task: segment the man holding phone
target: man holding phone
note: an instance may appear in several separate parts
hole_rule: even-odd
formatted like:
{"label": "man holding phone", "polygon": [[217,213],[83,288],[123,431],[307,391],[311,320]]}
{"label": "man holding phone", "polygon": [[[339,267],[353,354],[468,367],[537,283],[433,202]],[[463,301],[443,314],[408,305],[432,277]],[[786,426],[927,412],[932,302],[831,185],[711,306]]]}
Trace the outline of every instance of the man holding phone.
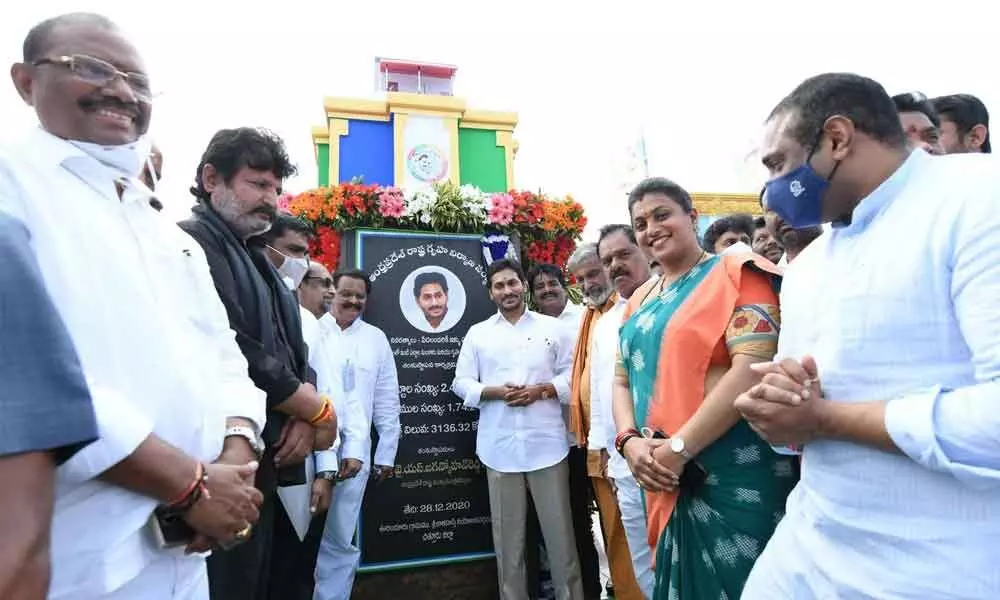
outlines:
{"label": "man holding phone", "polygon": [[51,538],[52,579],[48,599],[97,600],[147,598],[179,600],[206,600],[208,591],[204,558],[163,547],[176,544],[197,549],[244,540],[257,520],[261,496],[251,485],[256,466],[250,442],[264,422],[264,397],[252,384],[218,298],[214,295],[206,261],[198,246],[150,205],[149,189],[137,179],[148,150],[144,141],[151,113],[152,90],[141,57],[113,23],[101,15],[78,13],[52,18],[35,26],[24,40],[22,60],[11,67],[12,82],[24,101],[34,108],[40,124],[24,134],[13,147],[0,150],[0,210],[26,232],[46,288],[76,350],[93,404],[99,438],[76,452],[58,468]]}

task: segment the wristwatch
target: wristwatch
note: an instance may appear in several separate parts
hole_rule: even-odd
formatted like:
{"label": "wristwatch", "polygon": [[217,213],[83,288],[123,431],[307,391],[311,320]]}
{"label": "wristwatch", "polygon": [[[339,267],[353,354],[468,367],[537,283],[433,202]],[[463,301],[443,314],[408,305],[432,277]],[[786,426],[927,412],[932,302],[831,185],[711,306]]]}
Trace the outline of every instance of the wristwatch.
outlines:
{"label": "wristwatch", "polygon": [[252,428],[244,426],[231,426],[226,429],[225,436],[226,438],[234,436],[242,437],[246,439],[254,452],[257,459],[260,460],[264,453],[265,447],[263,442],[257,434],[257,432]]}
{"label": "wristwatch", "polygon": [[674,437],[669,439],[669,448],[675,453],[680,455],[685,459],[689,460],[693,457],[686,449],[685,443],[683,439],[678,437]]}
{"label": "wristwatch", "polygon": [[326,471],[316,472],[315,478],[331,482],[335,482],[337,479],[337,471]]}

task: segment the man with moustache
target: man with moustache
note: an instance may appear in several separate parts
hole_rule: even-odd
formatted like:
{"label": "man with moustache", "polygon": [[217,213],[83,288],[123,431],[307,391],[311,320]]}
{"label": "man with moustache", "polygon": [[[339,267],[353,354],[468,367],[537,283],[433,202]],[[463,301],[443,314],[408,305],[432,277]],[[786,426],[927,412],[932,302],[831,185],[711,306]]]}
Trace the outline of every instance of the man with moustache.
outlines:
{"label": "man with moustache", "polygon": [[765,226],[768,232],[784,250],[778,261],[771,261],[784,270],[802,251],[823,234],[823,226],[809,226],[796,229],[788,225],[775,211],[768,208],[766,204],[766,190],[761,193],[761,205],[764,211]]}
{"label": "man with moustache", "polygon": [[781,260],[784,253],[784,249],[775,236],[767,226],[767,221],[765,217],[757,217],[754,221],[755,228],[752,240],[752,251],[768,259],[773,263],[778,264]]}
{"label": "man with moustache", "polygon": [[[137,179],[149,148],[145,141],[153,96],[148,75],[137,50],[111,21],[100,15],[74,12],[35,25],[23,42],[23,59],[10,69],[16,91],[36,112],[39,123],[12,147],[0,151],[0,212],[25,234],[24,250],[34,255],[47,291],[75,349],[96,415],[99,438],[69,456],[58,469],[50,544],[52,576],[48,599],[101,600],[142,598],[204,600],[208,594],[203,557],[182,551],[208,548],[210,543],[235,543],[249,536],[261,499],[250,483],[256,468],[252,446],[255,430],[264,424],[263,396],[251,383],[218,298],[214,294],[204,255],[197,245],[151,207],[149,189]],[[64,378],[62,394],[80,394],[80,386],[57,372],[46,373],[53,385]],[[18,392],[17,380],[4,383],[4,395]],[[67,411],[63,419],[87,421],[79,411]],[[4,324],[3,344],[16,343]],[[18,426],[5,415],[5,429]],[[38,322],[37,336],[45,333],[45,323]],[[59,419],[36,423],[56,427]],[[36,590],[23,598],[45,597]],[[47,502],[39,489],[38,507]],[[4,534],[5,545],[18,539]]]}
{"label": "man with moustache", "polygon": [[581,285],[585,308],[577,338],[571,378],[570,431],[576,436],[577,446],[587,450],[587,471],[601,518],[601,527],[613,586],[608,593],[621,600],[642,600],[643,594],[639,587],[632,567],[630,554],[615,496],[607,471],[609,457],[607,441],[607,428],[603,420],[612,416],[603,412],[591,386],[593,369],[601,367],[593,361],[593,348],[597,326],[604,321],[605,315],[618,303],[618,296],[612,287],[608,272],[601,263],[596,243],[585,243],[577,247],[567,264],[568,270]]}
{"label": "man with moustache", "polygon": [[[584,594],[587,599],[599,597],[601,593],[600,562],[593,532],[592,517],[595,501],[587,467],[587,448],[578,446],[575,434],[568,433],[570,490],[570,501]],[[531,295],[540,314],[556,318],[562,323],[568,334],[571,344],[576,344],[583,312],[583,308],[570,301],[567,291],[568,286],[562,269],[556,265],[544,263],[533,267],[528,274]],[[529,500],[528,551],[528,569],[530,585],[535,588],[535,581],[540,581],[539,587],[544,588],[544,573],[539,571],[540,559],[537,553],[540,531],[533,503]],[[567,399],[563,407],[564,419],[568,431],[570,427],[571,418]]]}
{"label": "man with moustache", "polygon": [[524,292],[528,281],[519,263],[506,259],[491,262],[487,270],[488,294],[498,308],[497,314],[473,326],[467,331],[459,355],[452,389],[467,407],[481,411],[476,445],[478,457],[486,467],[501,599],[526,600],[529,596],[524,557],[529,493],[534,502],[549,555],[557,600],[576,600],[584,598],[570,510],[567,435],[560,404],[570,396],[566,380],[572,365],[573,346],[566,327],[556,319],[526,309]]}
{"label": "man with moustache", "polygon": [[[401,432],[399,387],[394,355],[384,332],[361,319],[371,288],[371,280],[367,274],[357,269],[339,270],[332,277],[334,295],[332,309],[320,319],[327,367],[335,381],[333,392],[342,397],[350,414],[350,426],[341,431],[339,482],[327,516],[316,569],[315,600],[346,600],[350,598],[355,575],[360,559],[360,550],[355,540],[361,506],[369,480],[376,483],[392,475]],[[371,432],[373,425],[380,438],[373,454],[371,447]]]}
{"label": "man with moustache", "polygon": [[446,278],[442,273],[435,271],[420,273],[414,280],[414,297],[426,321],[429,332],[443,331],[448,329],[455,323],[445,324],[448,311],[448,286]]}
{"label": "man with moustache", "polygon": [[[613,224],[601,228],[598,240],[598,255],[616,291],[615,303],[596,325],[591,355],[593,364],[591,372],[591,386],[592,402],[597,403],[604,418],[605,429],[600,434],[604,436],[606,447],[613,448],[618,429],[613,418],[612,395],[615,366],[619,345],[619,332],[627,302],[637,288],[651,278],[648,263],[637,244],[634,232],[629,225]],[[610,452],[607,465],[607,475],[615,488],[621,525],[626,539],[634,576],[644,598],[652,598],[654,579],[651,554],[647,539],[646,519],[641,490],[637,484],[624,458],[617,452]]]}
{"label": "man with moustache", "polygon": [[250,600],[282,597],[282,590],[271,588],[270,565],[282,548],[274,548],[273,539],[290,539],[290,523],[275,493],[278,485],[300,485],[305,483],[304,459],[315,450],[327,450],[335,440],[337,425],[331,399],[320,396],[308,379],[307,350],[303,340],[299,305],[283,277],[294,279],[302,274],[292,269],[277,270],[268,259],[266,242],[257,236],[270,230],[276,216],[276,203],[283,180],[295,172],[280,138],[262,129],[239,128],[218,131],[202,156],[191,191],[198,201],[190,218],[179,225],[204,248],[218,295],[226,309],[238,343],[248,362],[250,378],[267,396],[268,421],[262,435],[265,446],[255,484],[265,494],[260,521],[248,543],[226,551],[217,551],[209,558],[209,578],[213,600]]}

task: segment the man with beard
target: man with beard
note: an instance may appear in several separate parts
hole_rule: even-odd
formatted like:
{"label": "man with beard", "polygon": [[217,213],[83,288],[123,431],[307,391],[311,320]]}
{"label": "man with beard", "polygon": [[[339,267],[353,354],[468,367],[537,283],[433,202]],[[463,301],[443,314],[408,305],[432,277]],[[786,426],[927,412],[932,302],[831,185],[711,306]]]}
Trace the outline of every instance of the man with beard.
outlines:
{"label": "man with beard", "polygon": [[271,228],[283,180],[295,172],[281,139],[264,130],[243,128],[221,130],[214,135],[201,159],[191,193],[199,200],[190,218],[179,225],[204,248],[218,295],[224,304],[239,345],[248,362],[250,378],[267,396],[268,419],[262,437],[266,447],[255,482],[264,495],[260,521],[248,543],[230,550],[214,552],[209,561],[209,579],[213,600],[247,600],[282,597],[283,590],[271,588],[270,569],[274,554],[286,551],[272,543],[276,539],[292,539],[291,525],[277,497],[276,486],[305,484],[304,459],[315,450],[329,449],[335,438],[337,424],[330,399],[320,396],[314,386],[307,382],[308,366],[298,303],[282,277],[302,277],[295,269],[277,269],[269,262],[264,242],[258,236]]}
{"label": "man with beard", "polygon": [[[385,333],[361,319],[371,288],[371,279],[362,270],[340,270],[332,276],[334,295],[332,309],[320,319],[326,365],[334,380],[334,392],[343,398],[351,415],[349,426],[342,431],[339,483],[326,519],[316,570],[315,600],[346,600],[350,597],[361,551],[356,543],[356,534],[361,506],[369,480],[378,483],[392,474],[401,431],[399,386],[394,356]],[[379,437],[374,455],[371,450],[371,432],[373,425]]]}
{"label": "man with beard", "polygon": [[[613,586],[608,593],[621,600],[643,600],[643,594],[639,587],[632,567],[630,554],[614,492],[607,476],[609,456],[607,449],[607,427],[604,422],[606,417],[599,402],[594,401],[591,385],[593,368],[599,368],[592,360],[594,337],[597,325],[604,320],[604,315],[617,304],[618,296],[612,288],[610,279],[599,258],[597,244],[588,243],[579,245],[568,261],[568,270],[580,283],[586,307],[578,334],[571,378],[570,430],[576,437],[577,446],[587,450],[587,471],[601,518],[601,527]],[[621,276],[621,269],[617,267],[610,276]]]}
{"label": "man with beard", "polygon": [[946,154],[963,153],[991,153],[991,146],[989,136],[989,115],[986,107],[980,99],[970,94],[954,94],[935,98],[931,102],[941,118],[941,144]]}
{"label": "man with beard", "polygon": [[[233,543],[247,537],[257,517],[260,494],[250,485],[256,466],[250,441],[264,421],[263,395],[252,385],[212,283],[204,256],[196,244],[150,206],[149,189],[137,179],[149,147],[143,140],[150,122],[153,93],[139,52],[106,17],[78,12],[49,19],[35,26],[24,39],[23,59],[9,69],[17,92],[34,109],[39,122],[11,147],[0,151],[0,210],[25,237],[21,250],[34,256],[46,289],[76,352],[93,404],[100,437],[65,460],[58,470],[50,543],[52,575],[48,599],[99,600],[142,598],[202,600],[208,595],[204,558],[182,550],[207,548],[210,542]],[[40,413],[33,423],[51,432],[77,418],[80,426],[93,422],[77,408],[54,420],[42,412],[46,398],[30,398]],[[82,393],[80,383],[55,370],[44,375],[50,385],[63,384],[63,402]],[[32,345],[17,346],[18,327],[3,323],[4,351],[30,352]],[[31,430],[4,414],[4,437],[8,444]],[[55,343],[60,334],[39,320],[34,334]],[[3,257],[5,276],[18,269],[15,254]],[[2,303],[4,320],[17,318],[17,304]],[[19,381],[3,381],[3,397],[18,393]],[[4,531],[5,558],[20,535]],[[51,502],[38,488],[37,510]],[[40,565],[27,565],[29,580]],[[46,597],[34,590],[22,598]],[[34,356],[39,369],[48,357]],[[17,486],[18,481],[4,478],[4,486]]]}
{"label": "man with beard", "polygon": [[565,326],[556,319],[526,309],[525,298],[526,277],[520,265],[506,258],[492,262],[487,269],[488,294],[498,308],[498,314],[472,326],[466,333],[457,362],[453,390],[468,407],[480,410],[476,450],[487,471],[494,544],[498,567],[500,598],[521,599],[529,597],[524,559],[528,496],[533,498],[549,555],[557,600],[575,600],[584,598],[570,512],[566,433],[560,402],[568,401],[569,390],[565,383],[571,367],[573,346]]}
{"label": "man with beard", "polygon": [[[608,272],[616,293],[616,302],[596,325],[591,353],[592,360],[591,389],[593,401],[599,405],[606,427],[604,432],[606,447],[613,448],[618,429],[613,418],[612,394],[614,374],[619,345],[619,331],[627,302],[637,288],[651,278],[648,262],[637,245],[634,232],[629,225],[614,224],[603,227],[599,232],[598,253],[604,269]],[[634,576],[644,597],[651,599],[654,587],[654,576],[652,568],[652,557],[647,539],[647,528],[642,493],[625,460],[618,452],[610,452],[607,467],[607,474],[616,491],[621,522],[628,545]]]}

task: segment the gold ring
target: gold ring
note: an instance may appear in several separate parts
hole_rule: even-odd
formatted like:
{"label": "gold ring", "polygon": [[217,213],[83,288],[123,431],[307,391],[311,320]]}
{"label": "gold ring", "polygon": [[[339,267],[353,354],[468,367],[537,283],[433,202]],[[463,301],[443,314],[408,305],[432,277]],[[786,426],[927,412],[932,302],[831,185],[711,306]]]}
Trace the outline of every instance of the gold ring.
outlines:
{"label": "gold ring", "polygon": [[235,534],[235,538],[239,540],[245,540],[249,538],[252,532],[252,525],[249,524]]}

